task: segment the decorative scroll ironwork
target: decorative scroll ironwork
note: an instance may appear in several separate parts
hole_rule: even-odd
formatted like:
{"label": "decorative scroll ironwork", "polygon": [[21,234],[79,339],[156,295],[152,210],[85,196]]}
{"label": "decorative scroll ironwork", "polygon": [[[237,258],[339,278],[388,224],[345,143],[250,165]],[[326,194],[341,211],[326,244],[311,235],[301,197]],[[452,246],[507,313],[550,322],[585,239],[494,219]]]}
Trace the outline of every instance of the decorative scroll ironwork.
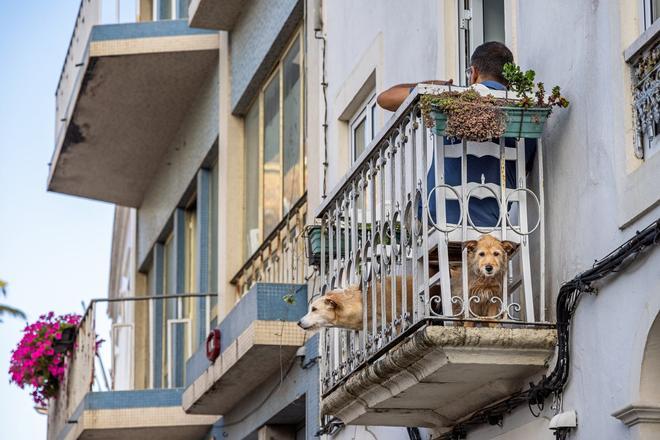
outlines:
{"label": "decorative scroll ironwork", "polygon": [[645,138],[650,142],[657,136],[656,127],[660,122],[660,79],[659,75],[660,65],[660,42],[657,42],[633,63],[633,102],[635,133],[635,156],[640,159],[644,159],[644,142]]}

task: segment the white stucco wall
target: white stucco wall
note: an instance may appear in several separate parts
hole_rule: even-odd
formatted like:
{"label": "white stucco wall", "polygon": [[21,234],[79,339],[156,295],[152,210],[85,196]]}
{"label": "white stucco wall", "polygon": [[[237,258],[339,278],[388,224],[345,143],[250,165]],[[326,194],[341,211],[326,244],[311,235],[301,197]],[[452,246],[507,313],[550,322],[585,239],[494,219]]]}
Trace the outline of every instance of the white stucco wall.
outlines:
{"label": "white stucco wall", "polygon": [[[550,2],[507,1],[507,38],[521,67],[534,69],[548,89],[558,83],[571,102],[570,109],[556,111],[550,119],[544,139],[547,243],[546,277],[551,306],[562,282],[581,272],[660,216],[660,207],[653,205],[660,193],[660,160],[637,161],[632,154],[633,137],[630,98],[630,69],[623,59],[623,52],[641,32],[639,17],[641,1],[625,0],[614,2],[561,0]],[[339,120],[351,102],[346,96],[354,95],[375,68],[377,93],[394,84],[448,77],[456,63],[455,52],[445,27],[450,1],[380,2],[324,1],[324,18],[327,46],[329,193],[349,164],[346,124]],[[577,410],[580,428],[571,435],[571,439],[637,439],[637,434],[609,414],[639,398],[639,376],[647,332],[660,309],[660,252],[656,249],[638,265],[603,283],[599,295],[583,297],[575,317],[572,332],[570,380],[565,390],[563,408]],[[546,425],[553,412],[548,407],[540,419],[534,419],[524,406],[505,419],[503,427],[485,427],[469,433],[468,439],[553,439]],[[361,428],[347,427],[337,438],[374,438]],[[405,431],[377,428],[369,428],[380,438],[406,438]],[[310,175],[321,188],[321,154],[310,166]],[[658,176],[654,186],[639,186],[641,172]],[[390,114],[382,111],[379,128]]]}

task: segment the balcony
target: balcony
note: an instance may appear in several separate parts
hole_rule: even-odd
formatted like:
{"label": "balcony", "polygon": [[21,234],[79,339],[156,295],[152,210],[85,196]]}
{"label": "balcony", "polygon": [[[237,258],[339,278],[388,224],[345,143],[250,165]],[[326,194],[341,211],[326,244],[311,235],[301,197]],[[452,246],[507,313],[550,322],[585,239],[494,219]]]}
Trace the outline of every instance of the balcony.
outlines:
{"label": "balcony", "polygon": [[[388,426],[423,426],[442,430],[452,426],[479,409],[521,390],[533,375],[546,371],[556,344],[556,329],[546,318],[544,285],[543,150],[542,139],[537,140],[533,170],[526,169],[526,139],[501,139],[498,143],[446,142],[425,126],[420,109],[420,95],[441,93],[446,87],[419,85],[355,162],[315,213],[320,236],[316,250],[321,295],[350,284],[358,284],[363,306],[362,330],[325,329],[323,333],[322,414],[339,418],[346,424]],[[468,290],[467,240],[478,240],[484,233],[509,242],[511,256],[505,264],[500,297],[488,300],[488,308],[477,306],[481,300]],[[500,172],[488,182],[468,182],[468,156],[487,157]],[[475,221],[468,206],[477,199],[495,200],[500,220],[490,227]],[[462,170],[458,177],[445,175],[445,166],[451,158]],[[455,217],[449,217],[450,203],[457,207]],[[506,179],[512,168],[520,178]]]}
{"label": "balcony", "polygon": [[220,335],[220,355],[212,364],[205,360],[198,372],[187,374],[190,378],[183,396],[183,409],[190,414],[225,414],[247,395],[276,373],[281,371],[282,366],[290,364],[297,351],[305,342],[306,334],[296,323],[307,311],[307,290],[305,285],[291,284],[257,283],[245,294],[219,325]]}
{"label": "balcony", "polygon": [[[116,300],[96,300],[89,306],[77,331],[76,342],[57,396],[48,403],[48,439],[97,439],[114,440],[154,438],[183,439],[205,439],[217,417],[186,414],[181,407],[183,388],[178,386],[174,378],[184,375],[183,367],[185,359],[178,360],[177,353],[188,357],[192,350],[192,326],[197,323],[194,302],[210,300],[209,295],[179,295],[175,298],[140,297]],[[111,322],[96,312],[105,301],[121,313],[113,315],[129,319],[124,321],[115,319]],[[161,382],[171,386],[155,389],[154,371],[162,372],[162,377],[170,378]],[[161,342],[149,338],[152,331],[164,338]],[[146,328],[144,322],[154,323],[158,327]],[[96,349],[96,341],[100,339],[106,340]]]}
{"label": "balcony", "polygon": [[83,1],[56,92],[56,115],[55,150],[51,161],[48,182],[48,190],[134,207],[139,206],[145,190],[186,113],[204,81],[217,63],[218,33],[188,28],[186,20],[171,20],[135,23],[99,24],[99,1]]}

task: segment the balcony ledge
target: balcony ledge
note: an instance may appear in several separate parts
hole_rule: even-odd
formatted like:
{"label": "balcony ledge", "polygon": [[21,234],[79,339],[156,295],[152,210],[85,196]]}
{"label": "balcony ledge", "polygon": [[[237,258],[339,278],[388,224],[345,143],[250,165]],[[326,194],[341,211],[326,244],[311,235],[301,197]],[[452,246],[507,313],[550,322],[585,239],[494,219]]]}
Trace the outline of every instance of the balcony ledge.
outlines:
{"label": "balcony ledge", "polygon": [[165,438],[173,440],[196,439],[203,439],[217,420],[217,416],[186,415],[181,407],[181,389],[164,389],[160,390],[89,392],[81,404],[71,417],[72,422],[67,424],[55,438],[62,440],[136,440],[148,438]]}
{"label": "balcony ledge", "polygon": [[354,373],[344,382],[324,396],[322,403],[322,414],[339,417],[345,424],[391,426],[419,426],[437,428],[448,427],[482,407],[521,389],[527,378],[545,369],[556,344],[556,330],[544,329],[477,328],[430,326],[417,330],[410,338],[370,365]]}
{"label": "balcony ledge", "polygon": [[[257,283],[246,293],[219,325],[221,355],[205,369],[196,367],[190,376],[182,399],[183,409],[190,414],[208,414],[219,415],[224,414],[257,387],[282,368],[287,369],[298,348],[305,343],[306,333],[296,323],[307,312],[307,285],[267,283]],[[285,296],[289,297],[289,301],[284,301]]]}

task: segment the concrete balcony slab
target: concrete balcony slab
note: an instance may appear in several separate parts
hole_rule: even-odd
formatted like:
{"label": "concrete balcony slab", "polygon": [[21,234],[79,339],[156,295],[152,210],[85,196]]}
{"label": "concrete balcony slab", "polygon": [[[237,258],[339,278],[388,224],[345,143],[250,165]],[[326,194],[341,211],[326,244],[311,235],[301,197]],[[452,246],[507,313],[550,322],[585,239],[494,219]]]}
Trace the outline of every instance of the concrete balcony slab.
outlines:
{"label": "concrete balcony slab", "polygon": [[429,326],[419,330],[378,360],[355,372],[342,383],[324,396],[322,402],[322,414],[336,416],[346,424],[392,426],[420,426],[437,428],[448,427],[482,407],[520,390],[531,376],[546,369],[556,344],[556,329],[476,328]]}

